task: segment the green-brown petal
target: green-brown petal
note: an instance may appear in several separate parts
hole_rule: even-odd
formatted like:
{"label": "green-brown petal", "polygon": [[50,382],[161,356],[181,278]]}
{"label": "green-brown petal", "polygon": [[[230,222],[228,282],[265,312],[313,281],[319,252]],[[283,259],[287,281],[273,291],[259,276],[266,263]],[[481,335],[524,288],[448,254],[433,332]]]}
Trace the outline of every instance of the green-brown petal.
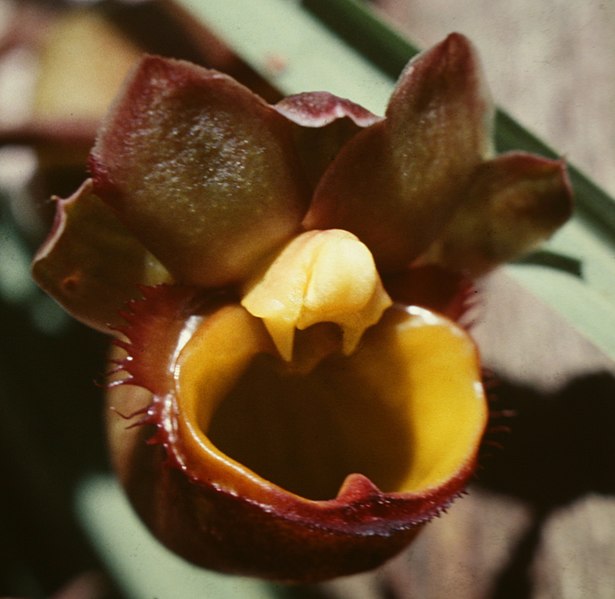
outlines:
{"label": "green-brown petal", "polygon": [[430,244],[453,213],[470,174],[491,151],[492,109],[478,58],[469,41],[463,35],[451,34],[446,40],[413,60],[404,71],[390,100],[385,120],[358,133],[343,149],[321,180],[311,209],[304,222],[308,228],[343,228],[351,231],[369,246],[380,266],[386,270],[398,269],[416,257]]}
{"label": "green-brown petal", "polygon": [[305,92],[286,97],[275,105],[275,109],[295,124],[294,131],[297,148],[309,182],[314,189],[324,172],[346,142],[362,129],[383,119],[377,116],[361,106],[347,99],[336,96],[327,92]]}
{"label": "green-brown petal", "polygon": [[479,166],[466,193],[463,203],[440,237],[427,252],[423,260],[476,277],[481,275],[503,263],[517,258],[531,250],[550,236],[570,217],[572,210],[572,193],[564,161],[552,160],[520,152],[511,152],[500,156]]}
{"label": "green-brown petal", "polygon": [[180,282],[207,287],[229,284],[244,278],[264,255],[286,240],[297,230],[307,206],[306,194],[292,140],[291,123],[249,90],[223,74],[180,61],[148,56],[143,59],[126,83],[124,89],[104,123],[91,157],[91,162],[96,192],[115,209],[119,217]]}
{"label": "green-brown petal", "polygon": [[123,321],[118,313],[126,301],[141,296],[137,284],[151,285],[170,281],[169,273],[126,229],[107,206],[92,191],[92,182],[88,179],[74,195],[66,199],[58,199],[55,225],[47,240],[37,253],[33,265],[33,277],[39,285],[77,319],[92,327],[105,332]]}

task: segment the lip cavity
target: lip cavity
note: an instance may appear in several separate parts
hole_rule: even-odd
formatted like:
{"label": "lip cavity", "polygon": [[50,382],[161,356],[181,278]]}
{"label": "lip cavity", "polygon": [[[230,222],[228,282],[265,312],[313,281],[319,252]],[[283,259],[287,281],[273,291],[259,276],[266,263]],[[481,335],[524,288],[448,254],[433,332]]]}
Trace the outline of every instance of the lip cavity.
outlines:
{"label": "lip cavity", "polygon": [[472,462],[487,416],[476,351],[466,332],[447,320],[424,309],[388,310],[383,323],[367,332],[359,350],[348,358],[337,353],[324,359],[308,373],[294,373],[275,353],[262,323],[237,306],[227,306],[199,327],[180,355],[176,371],[178,411],[187,469],[207,478],[257,501],[283,492],[308,500],[329,501],[339,495],[347,476],[358,473],[370,480],[370,493],[376,488],[386,494],[420,494],[443,485]]}

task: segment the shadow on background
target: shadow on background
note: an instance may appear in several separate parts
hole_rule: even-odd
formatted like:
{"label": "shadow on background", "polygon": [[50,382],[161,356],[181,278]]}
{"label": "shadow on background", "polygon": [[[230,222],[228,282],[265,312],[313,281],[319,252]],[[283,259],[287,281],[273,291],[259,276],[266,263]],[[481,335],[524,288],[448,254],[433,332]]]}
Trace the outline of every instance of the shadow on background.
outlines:
{"label": "shadow on background", "polygon": [[555,394],[541,394],[530,388],[503,382],[495,389],[497,409],[510,409],[516,413],[509,420],[510,432],[502,440],[503,448],[486,460],[477,484],[490,490],[516,497],[529,503],[534,509],[534,520],[515,548],[512,559],[500,574],[492,595],[492,599],[522,599],[532,596],[531,567],[541,539],[542,527],[552,512],[590,493],[615,495],[615,376],[607,372],[597,372],[575,380]]}
{"label": "shadow on background", "polygon": [[[57,336],[43,335],[30,325],[26,311],[3,304],[0,308],[0,442],[0,596],[37,598],[50,597],[69,581],[89,571],[103,571],[95,552],[76,521],[74,510],[74,488],[85,473],[107,469],[103,435],[101,391],[94,383],[104,372],[106,341],[102,336],[73,323]],[[97,597],[116,597],[110,586]]]}

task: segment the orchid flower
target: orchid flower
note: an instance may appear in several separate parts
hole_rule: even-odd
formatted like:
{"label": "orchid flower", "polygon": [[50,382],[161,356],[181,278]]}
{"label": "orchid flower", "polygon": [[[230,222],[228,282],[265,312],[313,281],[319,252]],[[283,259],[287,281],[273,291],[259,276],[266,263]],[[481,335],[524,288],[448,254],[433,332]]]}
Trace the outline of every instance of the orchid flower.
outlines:
{"label": "orchid flower", "polygon": [[328,92],[300,93],[271,106],[226,75],[184,62],[146,55],[132,72],[102,125],[90,157],[91,176],[71,198],[58,200],[55,227],[35,258],[33,270],[37,282],[79,320],[115,336],[117,372],[110,385],[109,439],[116,471],[140,517],[163,543],[190,561],[213,569],[287,581],[316,581],[373,568],[406,547],[425,523],[443,511],[463,490],[473,474],[488,415],[478,352],[467,330],[457,322],[464,300],[463,284],[520,255],[551,235],[571,214],[571,194],[564,163],[518,152],[495,156],[492,141],[493,110],[476,53],[467,38],[456,33],[411,61],[400,77],[383,118]]}

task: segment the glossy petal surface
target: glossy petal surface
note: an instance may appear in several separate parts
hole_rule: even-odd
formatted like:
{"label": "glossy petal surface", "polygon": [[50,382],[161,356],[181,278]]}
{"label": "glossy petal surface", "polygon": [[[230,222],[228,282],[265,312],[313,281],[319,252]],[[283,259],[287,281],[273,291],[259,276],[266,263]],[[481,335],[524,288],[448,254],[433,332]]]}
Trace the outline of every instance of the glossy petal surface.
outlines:
{"label": "glossy petal surface", "polygon": [[354,233],[369,246],[383,270],[393,270],[407,264],[426,248],[451,216],[462,198],[460,194],[473,170],[491,151],[490,140],[492,112],[478,60],[468,40],[459,34],[452,34],[445,41],[419,56],[405,68],[388,106],[386,120],[372,126],[353,137],[324,174],[305,222],[308,228],[344,228]]}
{"label": "glossy petal surface", "polygon": [[288,121],[251,92],[229,77],[180,61],[146,56],[132,76],[105,122],[91,158],[95,188],[115,210],[118,216],[181,282],[206,286],[218,286],[234,282],[246,275],[259,259],[296,232],[307,202]]}

